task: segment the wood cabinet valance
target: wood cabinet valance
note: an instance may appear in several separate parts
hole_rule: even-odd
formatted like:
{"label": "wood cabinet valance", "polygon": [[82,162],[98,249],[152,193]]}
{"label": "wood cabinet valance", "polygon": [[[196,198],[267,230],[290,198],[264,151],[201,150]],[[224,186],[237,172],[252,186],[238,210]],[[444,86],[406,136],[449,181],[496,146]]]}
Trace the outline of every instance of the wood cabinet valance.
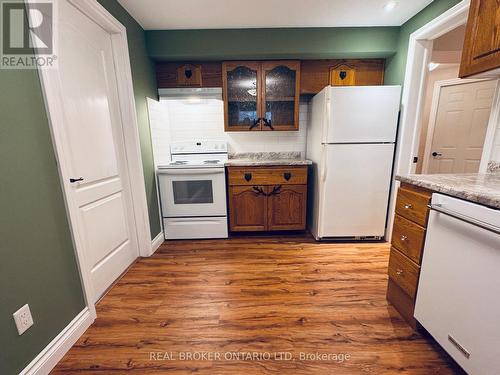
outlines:
{"label": "wood cabinet valance", "polygon": [[[342,66],[346,66],[352,68],[355,72],[355,85],[379,85],[383,84],[384,76],[384,59],[326,59],[322,60],[300,60],[300,94],[315,94],[328,85],[332,83],[332,71]],[[199,87],[222,87],[222,61],[192,62],[186,61],[184,62],[158,62],[156,65],[156,71],[158,88]],[[187,65],[191,65],[198,66],[201,71],[201,84],[195,83],[195,80],[191,85],[185,81],[182,83],[178,81],[178,70]]]}

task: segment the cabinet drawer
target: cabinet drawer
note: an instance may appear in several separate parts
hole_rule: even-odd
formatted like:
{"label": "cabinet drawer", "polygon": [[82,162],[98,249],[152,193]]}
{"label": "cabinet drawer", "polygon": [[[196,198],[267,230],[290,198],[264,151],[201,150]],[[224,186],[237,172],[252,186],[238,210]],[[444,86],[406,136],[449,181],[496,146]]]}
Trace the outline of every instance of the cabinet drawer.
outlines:
{"label": "cabinet drawer", "polygon": [[420,264],[425,235],[425,229],[411,221],[404,218],[396,214],[395,217],[392,238],[392,245],[402,253],[407,256],[413,261],[418,264]]}
{"label": "cabinet drawer", "polygon": [[389,263],[389,271],[388,269],[389,276],[401,289],[411,297],[415,299],[418,281],[419,271],[420,267],[414,263],[407,257],[394,248],[391,248]]}
{"label": "cabinet drawer", "polygon": [[428,206],[431,198],[431,194],[425,194],[399,187],[396,204],[396,213],[424,227],[426,227],[429,209]]}
{"label": "cabinet drawer", "polygon": [[408,296],[390,277],[388,281],[387,292],[387,299],[400,314],[415,331],[417,328],[417,322],[414,317],[415,302],[414,299]]}
{"label": "cabinet drawer", "polygon": [[307,184],[307,166],[301,167],[228,167],[228,179],[229,185],[266,185],[285,184],[302,185]]}

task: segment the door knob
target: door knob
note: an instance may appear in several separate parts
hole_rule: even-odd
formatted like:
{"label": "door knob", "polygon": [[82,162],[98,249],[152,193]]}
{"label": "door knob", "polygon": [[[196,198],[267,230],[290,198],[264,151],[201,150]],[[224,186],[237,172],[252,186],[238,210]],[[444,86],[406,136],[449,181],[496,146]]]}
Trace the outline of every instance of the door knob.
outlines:
{"label": "door knob", "polygon": [[435,157],[442,156],[442,153],[441,153],[434,151],[433,153],[432,151],[432,156]]}
{"label": "door knob", "polygon": [[73,183],[85,180],[81,177],[79,178],[72,178],[68,179],[70,180],[70,183]]}

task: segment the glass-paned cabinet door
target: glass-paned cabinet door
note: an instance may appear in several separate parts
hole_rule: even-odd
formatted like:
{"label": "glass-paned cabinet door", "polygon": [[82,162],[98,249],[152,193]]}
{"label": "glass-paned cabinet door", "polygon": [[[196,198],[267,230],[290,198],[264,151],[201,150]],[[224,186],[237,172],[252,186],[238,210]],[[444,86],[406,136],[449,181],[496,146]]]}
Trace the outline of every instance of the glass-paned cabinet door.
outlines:
{"label": "glass-paned cabinet door", "polygon": [[260,97],[259,93],[260,87],[260,74],[259,63],[255,62],[224,62],[223,67],[224,99],[225,113],[225,131],[260,130]]}
{"label": "glass-paned cabinet door", "polygon": [[263,119],[262,124],[262,130],[297,130],[299,125],[298,122],[299,98],[300,62],[296,61],[278,61],[274,62],[262,62],[262,71],[264,84],[262,106],[262,114]]}

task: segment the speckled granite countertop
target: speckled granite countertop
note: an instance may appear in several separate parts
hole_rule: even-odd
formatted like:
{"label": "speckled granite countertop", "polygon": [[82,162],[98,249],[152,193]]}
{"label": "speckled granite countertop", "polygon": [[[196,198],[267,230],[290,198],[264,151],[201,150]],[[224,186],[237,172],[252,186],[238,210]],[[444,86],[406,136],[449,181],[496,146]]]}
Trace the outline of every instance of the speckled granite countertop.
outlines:
{"label": "speckled granite countertop", "polygon": [[500,172],[500,162],[492,161],[491,160],[488,164],[488,170],[489,172],[493,172],[495,173]]}
{"label": "speckled granite countertop", "polygon": [[478,174],[445,174],[396,176],[396,179],[402,182],[408,183],[448,195],[495,208],[500,209],[500,173],[496,173]]}
{"label": "speckled granite countertop", "polygon": [[311,165],[312,161],[303,158],[300,152],[259,152],[255,153],[242,153],[230,154],[228,160],[225,165],[228,166],[277,166],[284,165],[286,166],[295,165],[299,166],[304,165]]}

